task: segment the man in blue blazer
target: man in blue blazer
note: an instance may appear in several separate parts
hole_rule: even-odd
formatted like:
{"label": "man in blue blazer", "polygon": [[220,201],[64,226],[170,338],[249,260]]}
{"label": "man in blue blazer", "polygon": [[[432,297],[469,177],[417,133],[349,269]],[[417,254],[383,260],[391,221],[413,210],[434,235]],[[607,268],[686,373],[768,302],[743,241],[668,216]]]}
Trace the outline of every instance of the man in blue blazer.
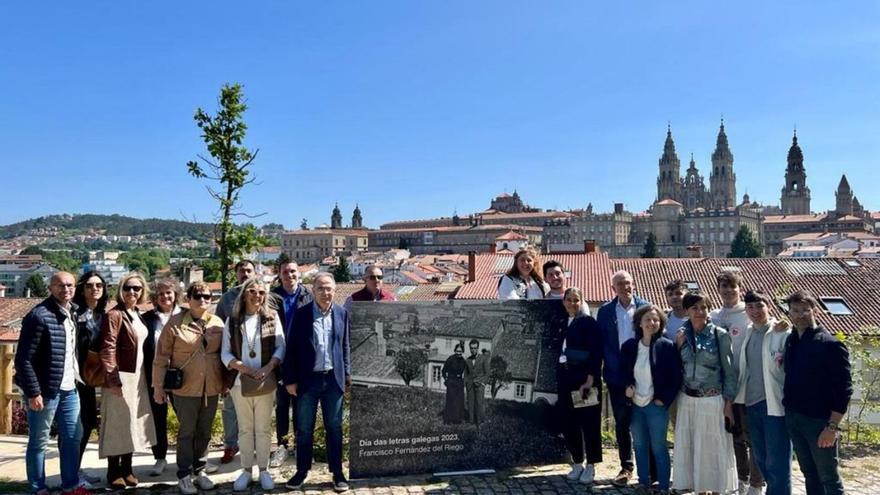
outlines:
{"label": "man in blue blazer", "polygon": [[597,321],[602,332],[603,344],[603,377],[607,387],[615,421],[615,429],[621,468],[613,483],[620,486],[627,484],[633,475],[632,442],[630,431],[632,412],[631,406],[625,395],[626,383],[624,370],[621,365],[621,346],[627,340],[635,336],[632,318],[636,309],[650,303],[634,295],[633,278],[627,271],[621,270],[612,275],[612,288],[616,295],[613,299],[600,307],[597,314]]}
{"label": "man in blue blazer", "polygon": [[285,359],[282,366],[285,386],[290,394],[297,397],[297,429],[296,442],[297,470],[286,486],[290,489],[301,489],[312,465],[313,437],[317,408],[320,401],[326,430],[328,462],[333,478],[334,489],[339,492],[348,490],[348,484],[342,470],[342,412],[344,391],[351,383],[349,316],[344,308],[333,303],[336,285],[333,276],[328,273],[319,273],[313,283],[314,301],[296,310],[286,347]]}

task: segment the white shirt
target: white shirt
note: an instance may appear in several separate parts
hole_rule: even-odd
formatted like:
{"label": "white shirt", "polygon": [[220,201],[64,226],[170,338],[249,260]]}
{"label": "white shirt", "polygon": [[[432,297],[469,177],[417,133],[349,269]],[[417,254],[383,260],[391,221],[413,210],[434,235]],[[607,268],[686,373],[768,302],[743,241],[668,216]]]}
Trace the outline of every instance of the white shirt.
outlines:
{"label": "white shirt", "polygon": [[639,340],[637,358],[634,370],[635,385],[635,394],[633,398],[633,402],[636,406],[643,407],[647,406],[653,400],[654,392],[653,381],[650,366],[650,347],[645,345]]}
{"label": "white shirt", "polygon": [[633,317],[636,307],[636,306],[633,298],[629,304],[630,305],[624,308],[618,298],[618,302],[615,307],[617,319],[618,341],[619,349],[622,348],[623,343],[630,339],[635,337],[635,334],[633,326]]}
{"label": "white shirt", "polygon": [[[566,339],[563,339],[561,350],[562,351],[558,361],[561,364],[565,364],[567,361],[567,356],[565,355],[566,347],[567,349],[567,344]],[[569,327],[574,319],[574,317],[569,316],[567,321],[569,322],[567,324]]]}
{"label": "white shirt", "polygon": [[76,326],[69,310],[62,307],[61,310],[65,316],[63,324],[65,331],[65,347],[64,370],[60,386],[60,390],[65,391],[70,391],[76,389],[76,381],[81,381],[79,374],[78,362],[75,355],[76,347]]}
{"label": "white shirt", "polygon": [[[259,324],[259,316],[256,314],[244,316],[243,330],[241,348],[239,349],[242,363],[252,369],[259,369],[263,366],[261,353],[262,349]],[[283,328],[278,318],[277,313],[273,312],[273,317],[275,321],[275,347],[272,357],[278,358],[279,362],[284,360],[285,346]],[[235,358],[231,349],[231,333],[229,327],[229,320],[224,324],[221,358],[226,368]],[[234,382],[234,386],[240,386],[240,373]],[[249,356],[252,349],[255,353],[254,357]],[[253,342],[253,349],[250,347]]]}
{"label": "white shirt", "polygon": [[504,275],[501,280],[498,290],[498,300],[523,299],[543,299],[545,293],[549,290],[548,286],[539,284],[534,279],[530,279],[528,283],[518,278],[514,278]]}
{"label": "white shirt", "polygon": [[163,313],[157,309],[157,314],[160,324],[160,326],[155,330],[154,335],[154,340],[157,349],[158,347],[158,342],[162,331],[169,320],[171,316],[176,315],[182,311],[180,306],[175,305],[171,312],[172,313]]}

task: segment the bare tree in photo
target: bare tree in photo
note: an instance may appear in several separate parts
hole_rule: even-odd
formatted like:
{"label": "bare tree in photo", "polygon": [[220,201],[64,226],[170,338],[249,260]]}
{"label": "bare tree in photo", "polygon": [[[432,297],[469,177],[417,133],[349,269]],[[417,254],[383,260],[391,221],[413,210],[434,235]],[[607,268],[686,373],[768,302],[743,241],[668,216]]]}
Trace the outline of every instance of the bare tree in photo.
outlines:
{"label": "bare tree in photo", "polygon": [[512,375],[508,368],[508,364],[504,358],[496,355],[491,357],[490,364],[490,370],[489,381],[491,396],[494,399],[501,388],[512,382]]}
{"label": "bare tree in photo", "polygon": [[410,386],[410,382],[415,379],[423,378],[425,365],[427,362],[427,355],[425,351],[421,349],[413,347],[409,347],[401,350],[395,355],[395,366],[396,370],[403,380],[406,386]]}

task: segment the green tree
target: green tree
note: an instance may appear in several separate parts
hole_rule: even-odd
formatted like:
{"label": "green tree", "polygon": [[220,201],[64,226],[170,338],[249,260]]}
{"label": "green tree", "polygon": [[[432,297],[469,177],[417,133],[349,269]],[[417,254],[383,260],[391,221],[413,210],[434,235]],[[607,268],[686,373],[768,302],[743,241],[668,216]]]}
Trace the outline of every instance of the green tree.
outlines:
{"label": "green tree", "polygon": [[30,291],[30,297],[49,297],[48,289],[42,276],[34,272],[27,280],[25,285],[25,289]]}
{"label": "green tree", "polygon": [[350,282],[352,278],[349,265],[345,256],[340,254],[339,260],[336,266],[334,266],[331,273],[332,273],[337,283]]}
{"label": "green tree", "polygon": [[417,379],[424,377],[425,365],[428,361],[426,352],[422,349],[414,347],[409,347],[399,351],[395,357],[395,369],[404,381],[406,386],[410,386],[411,381]]}
{"label": "green tree", "polygon": [[167,251],[159,249],[153,249],[139,248],[120,254],[120,262],[124,264],[130,270],[139,272],[143,274],[147,274],[151,277],[155,275],[156,271],[170,266],[170,259]]}
{"label": "green tree", "polygon": [[876,337],[880,328],[876,327],[862,327],[861,332],[848,336],[838,333],[838,338],[844,341],[850,354],[850,360],[852,364],[852,374],[853,388],[859,391],[859,398],[853,398],[847,412],[847,423],[846,440],[850,442],[859,442],[863,440],[862,435],[869,425],[866,420],[867,416],[880,411],[880,363],[880,356],[876,352],[880,344],[880,337]]}
{"label": "green tree", "polygon": [[647,237],[644,247],[644,251],[641,258],[657,258],[658,256],[656,237],[653,232],[650,232]]}
{"label": "green tree", "polygon": [[238,227],[233,223],[233,217],[238,215],[251,216],[240,212],[239,195],[245,186],[254,182],[255,178],[249,171],[259,150],[251,151],[242,144],[248,128],[243,119],[247,106],[244,101],[241,84],[226,84],[221,88],[218,112],[213,117],[198,107],[194,116],[197,125],[202,132],[202,137],[211,159],[198,154],[199,161],[188,161],[187,166],[189,173],[195,177],[221,183],[218,190],[208,186],[209,193],[219,204],[217,221],[214,231],[214,239],[219,249],[219,266],[223,292],[227,289],[231,279],[232,263],[234,259],[263,245],[265,241],[258,235],[253,225]]}
{"label": "green tree", "polygon": [[306,218],[303,218],[300,225],[300,229],[303,230],[308,230],[308,223]]}
{"label": "green tree", "polygon": [[751,230],[745,225],[741,225],[736,235],[731,244],[730,252],[728,255],[729,258],[757,258],[762,256],[763,248],[754,236]]}
{"label": "green tree", "polygon": [[512,374],[508,368],[508,363],[500,356],[492,356],[490,360],[490,371],[488,379],[490,387],[491,397],[495,398],[499,390],[504,387],[512,381]]}
{"label": "green tree", "polygon": [[275,261],[275,266],[278,267],[295,260],[293,260],[286,253],[282,251],[281,253]]}

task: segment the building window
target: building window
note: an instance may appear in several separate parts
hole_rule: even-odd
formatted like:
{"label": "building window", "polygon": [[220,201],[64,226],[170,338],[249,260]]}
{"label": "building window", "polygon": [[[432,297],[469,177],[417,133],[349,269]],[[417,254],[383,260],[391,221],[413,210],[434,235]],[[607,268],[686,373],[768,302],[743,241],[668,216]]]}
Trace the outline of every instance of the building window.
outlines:
{"label": "building window", "polygon": [[432,383],[437,384],[442,383],[442,366],[438,364],[434,364],[431,371],[432,375]]}
{"label": "building window", "polygon": [[515,385],[515,398],[520,399],[524,399],[526,396],[526,384],[517,382]]}
{"label": "building window", "polygon": [[833,315],[853,315],[854,313],[850,308],[844,298],[832,297],[820,297],[820,302],[829,313]]}

